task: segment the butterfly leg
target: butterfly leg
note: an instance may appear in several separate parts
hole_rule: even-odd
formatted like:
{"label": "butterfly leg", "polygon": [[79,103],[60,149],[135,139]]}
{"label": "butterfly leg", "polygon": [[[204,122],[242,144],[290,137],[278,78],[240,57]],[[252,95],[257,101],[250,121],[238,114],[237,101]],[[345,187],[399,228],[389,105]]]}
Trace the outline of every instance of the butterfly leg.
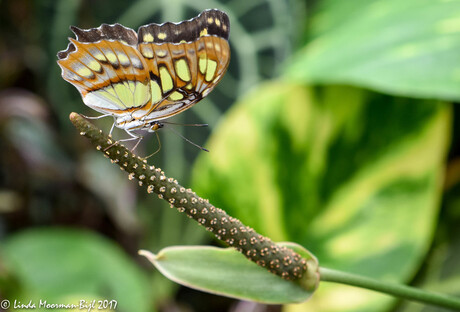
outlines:
{"label": "butterfly leg", "polygon": [[100,119],[105,117],[112,116],[112,114],[105,114],[98,116],[90,116],[82,115],[81,113],[81,116],[87,119]]}
{"label": "butterfly leg", "polygon": [[[138,136],[134,134],[128,130],[125,129],[125,131],[132,137],[125,139],[123,139],[116,141],[112,144],[104,149],[104,151],[106,151],[115,145],[119,142],[123,142],[135,140],[138,140],[135,145],[131,150],[132,153],[136,147],[137,147],[141,140],[142,140],[143,136]],[[113,125],[112,128],[113,130]]]}
{"label": "butterfly leg", "polygon": [[126,133],[127,133],[132,137],[130,138],[119,140],[120,142],[124,141],[128,141],[137,140],[137,141],[134,146],[131,150],[132,153],[137,147],[140,142],[143,138],[143,136],[140,136],[135,134],[130,131],[125,129]]}
{"label": "butterfly leg", "polygon": [[109,137],[113,136],[112,135],[112,133],[114,129],[116,122],[116,120],[114,120],[114,121],[111,128],[109,133]]}
{"label": "butterfly leg", "polygon": [[135,152],[134,151],[137,147],[140,142],[143,138],[144,137],[140,136],[136,139],[138,139],[134,146],[131,150],[131,152]]}

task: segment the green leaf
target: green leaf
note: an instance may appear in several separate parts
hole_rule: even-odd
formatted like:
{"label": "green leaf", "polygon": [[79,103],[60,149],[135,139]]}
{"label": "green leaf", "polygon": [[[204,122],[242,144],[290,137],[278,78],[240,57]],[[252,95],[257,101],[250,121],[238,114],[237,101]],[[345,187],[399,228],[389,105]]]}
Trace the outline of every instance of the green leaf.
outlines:
{"label": "green leaf", "polygon": [[[298,282],[288,281],[271,273],[247,259],[233,248],[220,248],[204,246],[176,246],[162,249],[157,256],[147,251],[139,252],[148,258],[163,275],[176,282],[185,286],[204,291],[229,297],[271,304],[296,303],[306,301],[317,287],[318,279],[317,273],[310,277],[311,287],[302,287]],[[316,259],[305,249],[298,245],[290,243],[281,243],[286,246],[293,249],[306,259],[312,271],[316,272],[317,266]]]}
{"label": "green leaf", "polygon": [[[214,204],[276,241],[295,241],[313,252],[323,266],[396,282],[406,282],[416,271],[430,244],[438,212],[444,160],[449,139],[451,110],[449,105],[434,101],[398,98],[354,88],[337,86],[317,88],[275,82],[263,86],[234,106],[220,126],[214,133],[208,145],[212,153],[200,155],[194,170],[193,188],[200,195],[211,199]],[[370,301],[379,307],[389,302],[387,297],[349,287],[331,287],[325,284],[308,303],[321,301],[322,311],[333,311],[332,305],[342,312],[360,305],[369,308]]]}
{"label": "green leaf", "polygon": [[[452,295],[458,297],[460,294],[460,260],[460,226],[460,184],[458,180],[460,167],[456,164],[456,160],[450,160],[449,165],[446,169],[446,182],[444,188],[443,209],[439,219],[435,238],[435,242],[430,248],[429,256],[424,262],[423,271],[419,273],[413,286],[429,291]],[[430,311],[428,307],[422,309],[420,305],[414,302],[406,302],[399,306],[398,310],[402,312],[408,312],[421,311],[426,312],[437,310],[433,307]]]}
{"label": "green leaf", "polygon": [[32,300],[38,305],[39,300],[46,300],[50,303],[69,304],[79,304],[79,300],[116,300],[118,304],[117,310],[132,311],[134,306],[136,311],[148,311],[150,301],[148,281],[136,265],[119,248],[109,241],[91,233],[74,230],[45,228],[29,230],[12,236],[2,244],[2,255],[5,259],[8,267],[15,274],[21,288],[19,293],[14,294],[15,299],[24,298],[23,302],[27,303]]}
{"label": "green leaf", "polygon": [[319,6],[311,21],[310,35],[313,39],[301,50],[287,67],[286,76],[291,79],[314,83],[343,83],[363,86],[388,93],[423,98],[437,98],[451,100],[460,100],[460,58],[457,53],[460,49],[460,1],[426,0],[349,0],[345,1],[326,0],[318,2]]}

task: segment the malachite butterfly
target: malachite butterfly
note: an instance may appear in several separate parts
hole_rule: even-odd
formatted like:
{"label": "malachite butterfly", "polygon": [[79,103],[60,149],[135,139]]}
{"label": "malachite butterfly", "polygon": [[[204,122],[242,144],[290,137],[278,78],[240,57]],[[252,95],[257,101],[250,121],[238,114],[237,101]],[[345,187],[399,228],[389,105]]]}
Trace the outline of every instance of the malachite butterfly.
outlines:
{"label": "malachite butterfly", "polygon": [[228,40],[230,28],[228,15],[216,9],[204,11],[195,18],[177,23],[150,24],[140,27],[137,33],[133,30],[118,24],[103,24],[99,27],[86,30],[70,26],[77,39],[69,38],[70,42],[66,50],[58,52],[58,64],[62,70],[62,77],[78,89],[86,105],[107,116],[113,116],[115,120],[114,125],[127,131],[131,136],[138,137],[129,131],[136,130],[155,131],[162,126],[160,121],[186,110],[209,94],[223,76],[228,66],[230,58],[230,50]]}

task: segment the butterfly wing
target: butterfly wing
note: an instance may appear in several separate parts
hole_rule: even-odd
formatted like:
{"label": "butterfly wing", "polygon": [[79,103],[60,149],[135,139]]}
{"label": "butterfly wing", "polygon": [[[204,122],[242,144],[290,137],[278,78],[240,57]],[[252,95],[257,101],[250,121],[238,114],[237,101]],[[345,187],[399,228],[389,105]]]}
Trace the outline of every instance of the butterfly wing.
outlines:
{"label": "butterfly wing", "polygon": [[119,24],[110,25],[104,24],[97,28],[83,30],[76,27],[71,28],[77,39],[71,39],[67,49],[58,53],[58,63],[62,70],[62,77],[76,87],[82,96],[85,104],[104,114],[111,114],[117,118],[117,127],[128,130],[149,128],[151,122],[170,117],[187,109],[209,94],[220,80],[227,69],[230,58],[230,48],[227,40],[229,35],[229,20],[226,14],[218,10],[206,10],[197,17],[180,23],[151,24],[139,28],[139,37],[134,31]]}
{"label": "butterfly wing", "polygon": [[209,94],[223,76],[228,66],[230,58],[230,48],[227,40],[229,35],[229,20],[226,14],[218,10],[206,10],[197,17],[193,19],[179,23],[152,24],[140,27],[138,34],[138,49],[146,61],[150,74],[150,85],[152,93],[152,109],[144,119],[147,123],[152,121],[164,119],[177,114],[187,109]]}
{"label": "butterfly wing", "polygon": [[58,52],[58,63],[62,70],[62,77],[76,87],[80,93],[86,105],[102,113],[115,115],[121,120],[129,120],[136,114],[143,116],[152,109],[150,85],[150,79],[148,71],[148,66],[137,49],[137,35],[133,30],[118,24],[110,25],[104,24],[97,28],[83,30],[75,27],[71,28],[76,36],[76,40],[71,38],[67,50]]}

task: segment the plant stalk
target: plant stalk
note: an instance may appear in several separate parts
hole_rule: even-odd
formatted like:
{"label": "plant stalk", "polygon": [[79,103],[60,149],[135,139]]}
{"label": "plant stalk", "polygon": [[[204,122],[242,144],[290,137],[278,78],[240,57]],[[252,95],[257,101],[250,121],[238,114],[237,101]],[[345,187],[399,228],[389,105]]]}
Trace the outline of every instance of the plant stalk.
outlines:
{"label": "plant stalk", "polygon": [[196,221],[207,230],[211,232],[220,240],[242,253],[245,257],[286,280],[299,280],[303,284],[315,288],[317,284],[317,263],[307,263],[313,259],[306,260],[291,249],[276,244],[268,238],[255,232],[252,228],[246,226],[239,220],[228,215],[224,210],[215,207],[206,199],[200,197],[190,189],[183,187],[174,178],[168,178],[162,170],[148,165],[146,160],[135,155],[123,145],[114,140],[77,113],[70,113],[70,120],[83,136],[87,137],[93,145],[122,170],[127,172],[130,180],[137,179],[140,186],[145,186],[148,193],[156,193],[160,199],[166,200],[170,205]]}
{"label": "plant stalk", "polygon": [[319,271],[321,281],[339,283],[371,290],[401,298],[452,309],[460,311],[460,298],[443,294],[435,293],[404,285],[390,283],[384,282],[370,278],[325,268],[320,267]]}

